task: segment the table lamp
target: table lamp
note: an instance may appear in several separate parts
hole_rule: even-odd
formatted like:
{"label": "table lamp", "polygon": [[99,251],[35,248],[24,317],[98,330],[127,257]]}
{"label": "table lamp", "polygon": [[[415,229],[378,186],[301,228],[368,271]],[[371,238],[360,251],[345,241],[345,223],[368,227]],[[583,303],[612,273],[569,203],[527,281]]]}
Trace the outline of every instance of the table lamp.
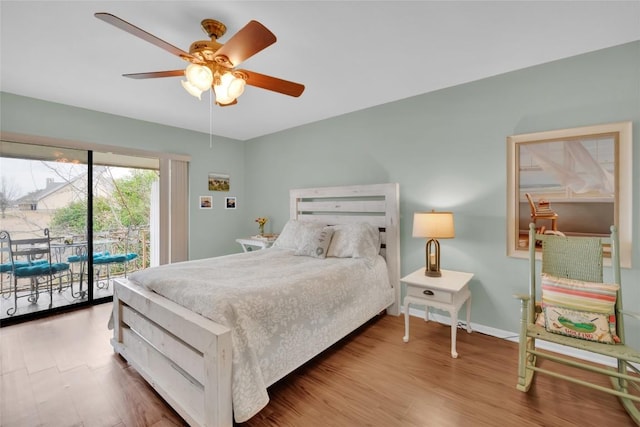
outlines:
{"label": "table lamp", "polygon": [[437,239],[454,238],[455,234],[453,216],[453,212],[436,212],[432,210],[431,212],[418,212],[414,213],[413,226],[413,237],[420,237],[428,239],[425,249],[426,260],[425,261],[426,266],[425,275],[432,277],[441,277],[440,264],[440,245]]}

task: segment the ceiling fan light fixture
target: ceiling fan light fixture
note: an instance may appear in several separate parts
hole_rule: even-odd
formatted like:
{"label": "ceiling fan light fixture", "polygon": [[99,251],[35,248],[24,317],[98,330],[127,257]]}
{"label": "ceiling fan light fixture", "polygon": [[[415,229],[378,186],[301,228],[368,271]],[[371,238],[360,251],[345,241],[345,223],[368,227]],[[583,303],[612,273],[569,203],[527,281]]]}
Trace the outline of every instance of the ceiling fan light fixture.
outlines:
{"label": "ceiling fan light fixture", "polygon": [[189,82],[184,80],[181,81],[182,86],[188,93],[197,98],[201,101],[201,96],[202,90],[199,89],[193,85]]}
{"label": "ceiling fan light fixture", "polygon": [[216,95],[216,103],[221,104],[219,105],[224,105],[232,103],[235,99],[228,96],[228,95],[224,89],[217,87],[219,86],[214,86],[214,91]]}
{"label": "ceiling fan light fixture", "polygon": [[246,84],[290,96],[299,97],[305,89],[304,85],[246,70],[235,69],[240,64],[277,41],[275,35],[262,24],[253,20],[237,32],[223,45],[216,40],[226,32],[226,25],[214,19],[206,19],[201,22],[202,28],[211,40],[194,41],[187,52],[110,13],[95,13],[95,17],[128,33],[154,45],[189,63],[186,69],[127,74],[122,76],[135,79],[147,79],[185,76],[187,80],[181,82],[184,89],[191,95],[200,99],[202,92],[213,89],[216,96],[216,104],[225,106],[237,104],[237,98],[243,94]]}
{"label": "ceiling fan light fixture", "polygon": [[216,104],[222,107],[227,106],[233,105],[237,103],[237,101],[236,99],[228,100],[228,99],[223,102],[218,101],[216,97]]}
{"label": "ceiling fan light fixture", "polygon": [[216,95],[216,102],[222,105],[230,104],[244,92],[246,82],[243,78],[235,76],[232,72],[226,72],[220,75],[217,72],[213,87]]}
{"label": "ceiling fan light fixture", "polygon": [[201,91],[205,91],[209,89],[213,82],[213,76],[212,72],[208,67],[195,64],[190,64],[185,71],[185,75],[189,83],[197,88]]}
{"label": "ceiling fan light fixture", "polygon": [[237,98],[242,95],[245,89],[246,83],[244,79],[237,77],[234,76],[233,80],[229,83],[228,88],[228,92],[231,97],[236,98]]}

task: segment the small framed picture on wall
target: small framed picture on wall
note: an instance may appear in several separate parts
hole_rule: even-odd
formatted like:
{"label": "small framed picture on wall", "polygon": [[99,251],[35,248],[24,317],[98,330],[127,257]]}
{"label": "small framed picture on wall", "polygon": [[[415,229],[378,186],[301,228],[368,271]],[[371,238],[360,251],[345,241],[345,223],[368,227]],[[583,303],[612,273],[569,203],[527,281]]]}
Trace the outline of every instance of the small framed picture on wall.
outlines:
{"label": "small framed picture on wall", "polygon": [[202,209],[212,209],[213,205],[212,196],[200,196],[199,199],[199,207]]}
{"label": "small framed picture on wall", "polygon": [[208,191],[223,191],[228,192],[230,189],[230,177],[228,174],[214,173],[208,173]]}
{"label": "small framed picture on wall", "polygon": [[228,209],[236,209],[237,205],[237,202],[236,197],[226,197],[225,200],[225,208]]}

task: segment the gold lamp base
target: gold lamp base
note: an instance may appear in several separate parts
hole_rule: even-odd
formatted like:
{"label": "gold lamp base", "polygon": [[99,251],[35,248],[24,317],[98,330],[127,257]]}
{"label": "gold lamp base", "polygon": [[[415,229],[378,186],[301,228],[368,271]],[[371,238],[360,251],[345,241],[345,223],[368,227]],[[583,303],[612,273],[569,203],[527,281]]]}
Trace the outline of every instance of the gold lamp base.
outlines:
{"label": "gold lamp base", "polygon": [[426,264],[425,275],[431,277],[441,277],[440,264],[440,247],[439,242],[435,239],[430,239],[427,243],[425,248],[426,260]]}
{"label": "gold lamp base", "polygon": [[431,277],[440,277],[442,276],[441,271],[437,270],[438,271],[429,270],[428,267],[425,271],[425,275]]}

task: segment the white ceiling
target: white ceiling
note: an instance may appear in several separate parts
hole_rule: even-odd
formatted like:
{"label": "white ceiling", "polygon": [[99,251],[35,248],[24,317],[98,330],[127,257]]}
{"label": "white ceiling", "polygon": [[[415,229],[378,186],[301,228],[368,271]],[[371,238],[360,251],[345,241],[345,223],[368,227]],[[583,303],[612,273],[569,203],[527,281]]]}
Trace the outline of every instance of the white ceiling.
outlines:
{"label": "white ceiling", "polygon": [[[1,1],[0,87],[2,91],[188,129],[214,134],[244,140],[362,109],[502,73],[640,39],[640,1],[288,1],[93,1]],[[186,51],[192,41],[206,39],[199,21],[210,17],[225,22],[228,30],[221,43],[254,18],[275,33],[279,41],[243,63],[240,67],[307,85],[301,98],[294,98],[249,86],[236,105],[224,108],[214,106],[210,113],[208,93],[199,101],[182,90],[179,78],[136,80],[121,77],[125,73],[181,69],[187,64],[161,49],[95,18],[94,12],[109,12]]]}

